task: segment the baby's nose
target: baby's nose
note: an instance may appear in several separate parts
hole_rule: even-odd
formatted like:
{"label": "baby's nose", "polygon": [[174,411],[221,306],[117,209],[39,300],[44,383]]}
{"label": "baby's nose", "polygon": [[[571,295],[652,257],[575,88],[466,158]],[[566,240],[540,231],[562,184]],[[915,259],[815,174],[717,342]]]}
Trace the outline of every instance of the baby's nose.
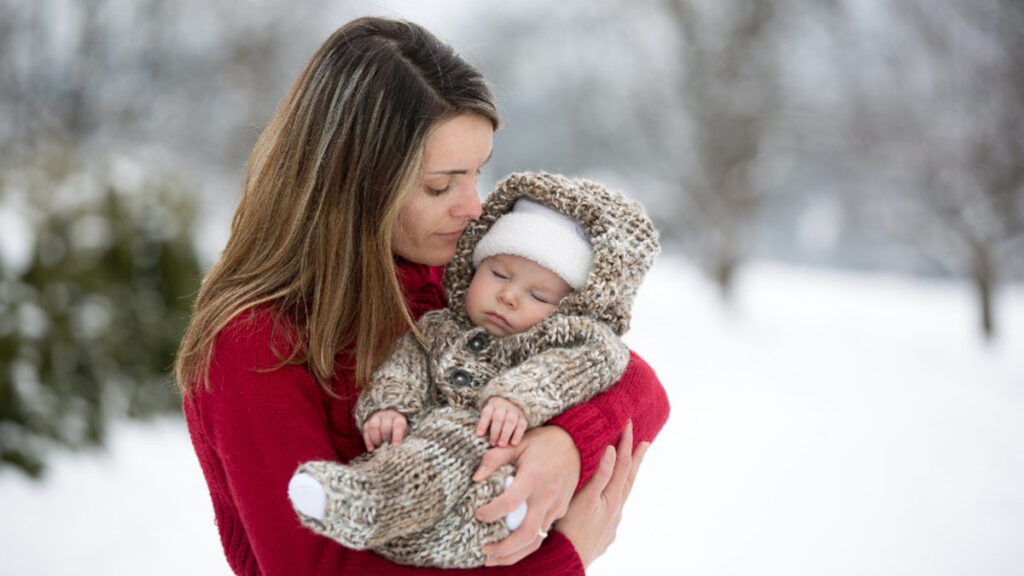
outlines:
{"label": "baby's nose", "polygon": [[518,301],[518,297],[514,290],[506,287],[499,292],[499,300],[510,307],[515,307]]}

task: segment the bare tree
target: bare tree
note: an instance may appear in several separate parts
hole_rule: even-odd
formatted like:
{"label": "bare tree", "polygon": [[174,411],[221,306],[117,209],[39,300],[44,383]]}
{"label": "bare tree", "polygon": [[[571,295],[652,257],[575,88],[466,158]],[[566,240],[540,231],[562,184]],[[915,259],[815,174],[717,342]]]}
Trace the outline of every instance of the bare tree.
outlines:
{"label": "bare tree", "polygon": [[516,92],[508,101],[513,115],[502,138],[512,142],[515,149],[503,151],[502,167],[539,167],[592,173],[622,180],[621,184],[648,204],[666,239],[688,250],[728,297],[738,268],[748,255],[760,204],[768,190],[758,173],[781,106],[776,44],[785,23],[776,17],[777,0],[748,3],[726,3],[672,0],[649,4],[628,4],[610,0],[548,11],[543,18],[519,15],[516,22],[504,17],[497,25],[511,45],[485,62],[490,76]]}
{"label": "bare tree", "polygon": [[0,0],[0,69],[4,78],[0,92],[0,113],[12,123],[0,129],[0,150],[11,152],[30,150],[36,144],[58,141],[75,149],[145,146],[158,149],[168,158],[187,158],[208,169],[237,171],[255,137],[253,127],[265,123],[302,59],[314,50],[317,37],[303,32],[318,24],[312,13],[323,8],[322,2],[305,2],[300,8],[269,0],[240,3],[156,0],[84,0],[77,2]]}
{"label": "bare tree", "polygon": [[32,230],[30,261],[14,266],[0,261],[0,468],[11,464],[31,474],[40,474],[47,448],[55,442],[77,447],[102,442],[107,418],[176,410],[181,405],[167,375],[201,274],[194,235],[196,190],[210,173],[238,173],[260,123],[268,117],[298,65],[288,60],[296,50],[312,52],[316,37],[296,32],[315,20],[303,21],[304,10],[278,2],[209,3],[192,0],[82,0],[78,2],[0,0],[0,151],[0,197],[5,209],[13,205]]}
{"label": "bare tree", "polygon": [[855,157],[873,168],[874,206],[869,212],[874,222],[882,223],[884,233],[918,247],[943,269],[972,279],[976,290],[980,328],[987,339],[996,335],[995,291],[1001,279],[1020,274],[1024,245],[1024,105],[1024,8],[1017,2],[974,3],[963,0],[897,2],[885,24],[885,41],[861,48],[860,55],[868,54],[876,70],[863,74],[853,74],[855,98],[848,121],[858,149]]}
{"label": "bare tree", "polygon": [[690,0],[665,0],[666,11],[678,29],[681,38],[679,59],[685,71],[677,96],[689,112],[696,162],[686,165],[694,169],[678,175],[679,186],[684,189],[696,212],[687,221],[701,229],[701,255],[705,268],[727,297],[733,286],[736,271],[747,254],[750,232],[766,190],[756,179],[757,163],[780,103],[779,75],[775,41],[777,3],[768,1],[711,5]]}

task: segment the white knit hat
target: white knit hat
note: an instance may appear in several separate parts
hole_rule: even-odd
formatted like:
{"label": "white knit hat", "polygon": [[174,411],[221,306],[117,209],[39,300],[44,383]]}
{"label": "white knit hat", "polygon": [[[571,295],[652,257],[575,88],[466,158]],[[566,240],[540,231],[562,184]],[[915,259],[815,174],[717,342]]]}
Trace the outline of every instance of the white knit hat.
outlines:
{"label": "white knit hat", "polygon": [[591,245],[585,232],[578,222],[530,198],[520,198],[515,203],[511,212],[502,215],[479,241],[474,250],[472,261],[477,268],[482,260],[498,254],[510,254],[527,258],[554,272],[576,291],[585,285],[590,272],[593,256]]}

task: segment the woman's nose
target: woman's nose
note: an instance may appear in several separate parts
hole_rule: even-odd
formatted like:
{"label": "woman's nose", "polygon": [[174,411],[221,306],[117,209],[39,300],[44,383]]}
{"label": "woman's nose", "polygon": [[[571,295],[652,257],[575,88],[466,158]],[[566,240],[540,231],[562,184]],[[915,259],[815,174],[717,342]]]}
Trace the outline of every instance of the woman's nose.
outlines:
{"label": "woman's nose", "polygon": [[456,198],[456,203],[453,207],[452,215],[457,218],[474,219],[478,218],[482,212],[481,202],[476,187],[476,178],[473,179],[460,188],[458,196]]}

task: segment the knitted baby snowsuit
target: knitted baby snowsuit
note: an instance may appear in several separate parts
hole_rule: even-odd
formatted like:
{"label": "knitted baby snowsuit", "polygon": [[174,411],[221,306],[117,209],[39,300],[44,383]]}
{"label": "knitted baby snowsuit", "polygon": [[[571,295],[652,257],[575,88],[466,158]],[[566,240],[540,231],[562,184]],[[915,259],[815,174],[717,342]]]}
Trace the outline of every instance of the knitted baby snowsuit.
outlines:
{"label": "knitted baby snowsuit", "polygon": [[[450,307],[428,313],[416,324],[424,342],[407,333],[359,397],[354,414],[360,429],[373,412],[391,408],[407,416],[411,431],[398,447],[387,443],[347,464],[309,461],[296,471],[313,476],[324,488],[328,498],[323,521],[298,513],[304,525],[353,549],[368,548],[397,563],[455,568],[483,565],[482,545],[505,538],[510,530],[504,521],[483,524],[474,518],[476,508],[501,493],[514,470],[506,465],[484,482],[475,485],[470,478],[489,446],[487,437],[475,436],[482,406],[493,396],[501,396],[522,408],[532,428],[602,392],[618,380],[628,363],[629,353],[618,337],[628,329],[631,308],[637,289],[659,250],[656,232],[640,205],[594,182],[548,174],[525,173],[508,176],[487,199],[481,217],[466,228],[443,278]],[[563,298],[554,314],[522,333],[497,338],[469,322],[464,300],[474,272],[471,255],[479,239],[522,197],[531,198],[579,222],[593,245],[593,264],[585,286]],[[438,546],[441,541],[459,545]]]}

